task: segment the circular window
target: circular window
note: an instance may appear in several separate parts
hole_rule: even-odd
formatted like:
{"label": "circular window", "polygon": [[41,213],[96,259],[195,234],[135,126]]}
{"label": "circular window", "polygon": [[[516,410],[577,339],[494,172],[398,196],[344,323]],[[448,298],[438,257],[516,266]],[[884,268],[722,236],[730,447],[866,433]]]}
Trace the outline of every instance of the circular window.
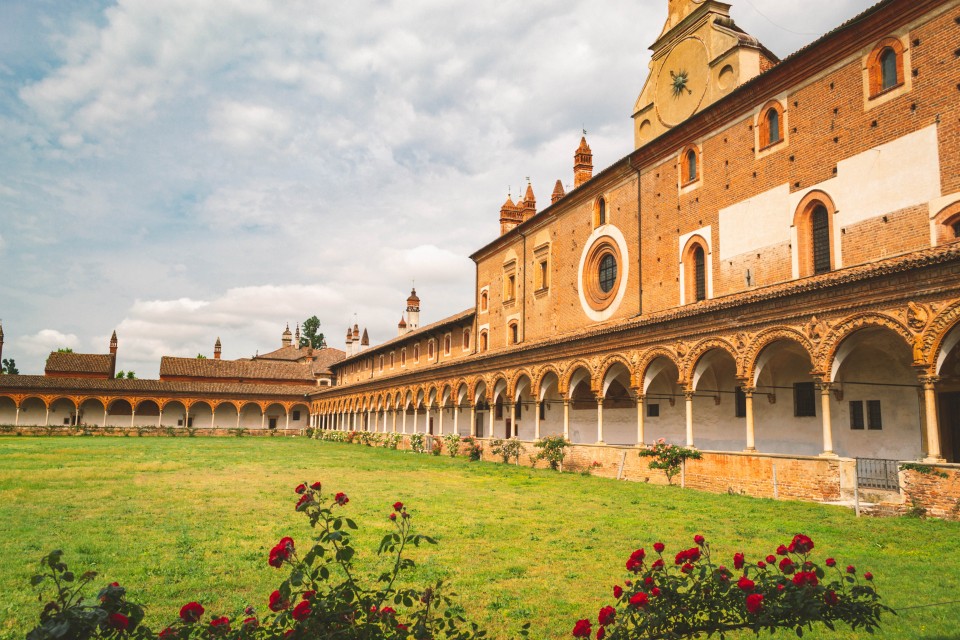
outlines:
{"label": "circular window", "polygon": [[600,262],[598,276],[600,289],[605,293],[611,292],[616,282],[617,274],[617,264],[616,260],[612,254],[607,253],[602,258]]}
{"label": "circular window", "polygon": [[583,266],[582,279],[584,298],[588,305],[596,311],[602,311],[609,307],[618,292],[622,275],[620,267],[620,250],[615,241],[608,236],[600,236],[588,250]]}

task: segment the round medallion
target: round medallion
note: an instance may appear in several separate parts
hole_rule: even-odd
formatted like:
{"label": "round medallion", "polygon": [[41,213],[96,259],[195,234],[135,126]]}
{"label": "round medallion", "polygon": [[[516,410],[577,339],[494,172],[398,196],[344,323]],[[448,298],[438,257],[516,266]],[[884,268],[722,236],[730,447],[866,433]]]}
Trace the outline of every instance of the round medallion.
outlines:
{"label": "round medallion", "polygon": [[668,53],[661,66],[657,79],[655,98],[657,114],[663,124],[670,127],[675,126],[695,113],[702,101],[706,90],[708,69],[707,53],[705,45],[698,38],[690,37],[681,41]]}

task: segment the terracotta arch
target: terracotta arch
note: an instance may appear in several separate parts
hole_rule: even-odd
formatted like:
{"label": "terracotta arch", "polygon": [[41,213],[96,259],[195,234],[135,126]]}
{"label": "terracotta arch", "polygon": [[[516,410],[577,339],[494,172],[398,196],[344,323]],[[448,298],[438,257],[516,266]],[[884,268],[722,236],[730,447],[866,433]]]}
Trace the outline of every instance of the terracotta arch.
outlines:
{"label": "terracotta arch", "polygon": [[753,386],[759,357],[765,348],[776,342],[785,340],[794,342],[801,346],[810,358],[811,362],[815,362],[815,347],[806,336],[798,330],[788,327],[774,327],[765,329],[756,335],[747,347],[743,355],[743,369],[741,378],[748,381],[749,386]]}
{"label": "terracotta arch", "polygon": [[630,386],[635,388],[637,381],[637,373],[634,367],[626,357],[620,354],[611,354],[604,357],[597,368],[599,381],[602,382],[605,378],[608,371],[614,364],[620,363],[626,368],[630,375]]}
{"label": "terracotta arch", "polygon": [[837,269],[840,264],[839,256],[835,254],[834,247],[835,233],[834,220],[837,209],[832,197],[824,191],[817,189],[813,189],[802,198],[795,210],[793,225],[796,231],[797,245],[794,249],[796,253],[799,276],[804,277],[815,275],[813,236],[813,211],[819,204],[826,208],[828,225],[828,243],[830,262],[830,271]]}
{"label": "terracotta arch", "polygon": [[731,356],[736,364],[737,371],[735,375],[742,378],[742,363],[743,359],[739,355],[737,349],[725,339],[717,338],[707,338],[697,343],[690,351],[685,359],[683,368],[681,370],[681,378],[683,386],[689,388],[692,386],[693,380],[692,379],[697,365],[704,355],[713,350],[718,349],[725,352]]}
{"label": "terracotta arch", "polygon": [[956,232],[960,229],[957,225],[960,221],[960,202],[955,202],[940,210],[933,219],[935,229],[934,238],[936,244],[943,244],[953,242],[960,240],[960,233]]}
{"label": "terracotta arch", "polygon": [[558,383],[558,388],[562,377],[560,372],[556,367],[550,364],[544,366],[537,371],[534,379],[532,379],[532,386],[538,398],[542,389],[542,385],[544,380],[548,374],[552,373],[557,377]]}
{"label": "terracotta arch", "polygon": [[532,390],[533,376],[528,368],[519,368],[509,377],[507,389],[507,396],[514,399],[516,392],[516,387],[520,379],[525,376],[530,380]]}
{"label": "terracotta arch", "polygon": [[562,395],[566,396],[570,391],[569,386],[572,378],[576,371],[582,368],[586,370],[590,375],[589,382],[589,386],[592,391],[595,391],[597,387],[594,369],[586,360],[578,359],[569,363],[560,379],[560,390]]}
{"label": "terracotta arch", "polygon": [[[658,359],[663,358],[667,360],[675,366],[679,376],[683,370],[682,361],[678,358],[676,353],[669,349],[664,347],[655,347],[644,353],[637,368],[637,386],[641,389],[641,393],[646,392],[643,388],[646,384],[646,380],[650,366]],[[681,383],[678,377],[677,384]]]}
{"label": "terracotta arch", "polygon": [[814,363],[816,373],[827,377],[829,381],[833,380],[835,374],[834,367],[838,350],[844,341],[852,335],[863,328],[874,327],[891,330],[902,338],[908,348],[913,348],[915,341],[914,335],[905,325],[895,318],[885,314],[870,312],[864,312],[855,314],[844,319],[830,330],[819,346]]}
{"label": "terracotta arch", "polygon": [[955,338],[950,335],[960,324],[960,300],[955,300],[935,315],[933,319],[925,329],[919,339],[915,338],[914,349],[914,362],[918,362],[917,356],[921,356],[919,362],[925,363],[932,374],[938,373],[945,357],[955,344],[948,344],[947,340],[952,343]]}

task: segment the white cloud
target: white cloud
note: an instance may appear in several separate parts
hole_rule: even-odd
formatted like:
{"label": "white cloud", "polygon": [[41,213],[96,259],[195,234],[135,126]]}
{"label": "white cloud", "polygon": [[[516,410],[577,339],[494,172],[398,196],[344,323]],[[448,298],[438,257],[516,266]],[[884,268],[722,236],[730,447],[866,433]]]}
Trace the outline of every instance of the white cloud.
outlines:
{"label": "white cloud", "polygon": [[23,336],[15,340],[15,345],[29,356],[45,358],[49,353],[60,348],[68,348],[80,351],[80,338],[73,333],[66,334],[54,329],[43,329],[34,334]]}

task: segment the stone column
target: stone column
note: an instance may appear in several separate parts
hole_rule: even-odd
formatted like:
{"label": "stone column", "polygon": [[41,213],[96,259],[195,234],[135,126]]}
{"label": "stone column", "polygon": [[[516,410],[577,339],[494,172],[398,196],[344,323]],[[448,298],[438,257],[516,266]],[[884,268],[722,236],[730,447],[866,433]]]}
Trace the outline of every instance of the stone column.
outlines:
{"label": "stone column", "polygon": [[539,440],[541,436],[540,435],[541,430],[540,421],[540,415],[541,401],[537,400],[534,404],[535,420],[535,430],[534,439]]}
{"label": "stone column", "polygon": [[755,388],[746,386],[742,388],[745,398],[746,435],[746,451],[751,452],[756,451],[755,442],[755,430],[753,404],[753,395]]}
{"label": "stone column", "polygon": [[453,412],[454,410],[453,416],[454,424],[453,429],[454,433],[459,434],[458,418],[459,416],[459,402],[453,406]]}
{"label": "stone column", "polygon": [[44,427],[49,426],[49,414],[50,410],[48,405],[46,408],[46,414]]}
{"label": "stone column", "polygon": [[831,383],[827,382],[820,382],[821,405],[822,415],[823,447],[823,455],[828,456],[834,456],[833,448],[832,427],[830,408],[830,399]]}
{"label": "stone column", "polygon": [[16,407],[15,419],[15,423],[14,426],[19,426],[19,420],[20,408],[18,404]]}
{"label": "stone column", "polygon": [[601,445],[604,441],[603,436],[603,405],[604,397],[601,395],[597,395],[597,443]]}
{"label": "stone column", "polygon": [[694,447],[693,422],[693,399],[695,394],[695,390],[684,390],[686,413],[686,447]]}
{"label": "stone column", "polygon": [[489,432],[487,436],[489,438],[494,438],[495,408],[495,404],[491,404],[489,408]]}
{"label": "stone column", "polygon": [[415,404],[414,406],[413,413],[413,433],[417,433],[418,431],[418,424],[417,426],[418,418],[418,408]]}
{"label": "stone column", "polygon": [[290,412],[288,408],[287,410],[286,408],[285,429],[289,429],[290,416]]}
{"label": "stone column", "polygon": [[505,429],[506,439],[512,438],[515,430],[517,430],[514,424],[515,420],[515,403],[505,403],[504,407],[505,411],[505,416],[509,416],[505,421]]}
{"label": "stone column", "polygon": [[935,383],[940,379],[936,376],[921,376],[920,381],[923,386],[926,429],[927,455],[924,461],[930,463],[938,463],[946,461],[942,456],[940,442],[940,433],[936,401]]}
{"label": "stone column", "polygon": [[406,429],[407,415],[407,411],[405,406],[402,410],[403,415],[402,422],[402,434],[406,434],[407,433]]}
{"label": "stone column", "polygon": [[261,407],[261,429],[265,429],[265,413]]}
{"label": "stone column", "polygon": [[396,408],[391,411],[392,415],[392,432],[396,434],[396,423],[397,419],[396,418],[397,412]]}
{"label": "stone column", "polygon": [[645,413],[645,395],[641,393],[638,388],[636,392],[637,424],[637,439],[636,446],[645,446],[645,427],[644,423]]}
{"label": "stone column", "polygon": [[570,433],[569,415],[570,413],[570,402],[569,398],[565,397],[563,399],[564,414],[563,419],[563,437],[569,441]]}
{"label": "stone column", "polygon": [[445,407],[441,404],[438,410],[438,435],[442,437],[443,435],[443,416]]}
{"label": "stone column", "polygon": [[476,436],[476,409],[474,404],[470,404],[470,436]]}
{"label": "stone column", "polygon": [[[132,428],[134,427],[135,413],[135,409],[132,408],[131,417],[130,427]],[[49,415],[49,411],[48,409],[48,413]]]}

